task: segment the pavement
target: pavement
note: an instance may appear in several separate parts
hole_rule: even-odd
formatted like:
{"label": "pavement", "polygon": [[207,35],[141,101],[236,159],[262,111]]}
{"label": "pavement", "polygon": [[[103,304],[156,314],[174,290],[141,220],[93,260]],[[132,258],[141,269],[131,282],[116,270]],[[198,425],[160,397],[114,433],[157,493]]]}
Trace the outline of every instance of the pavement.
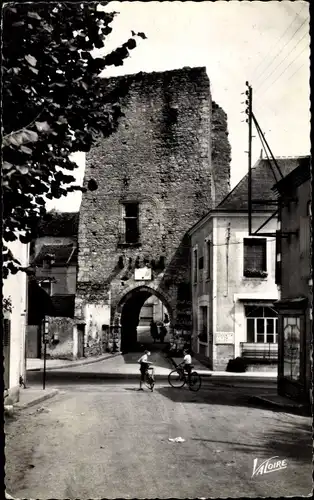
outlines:
{"label": "pavement", "polygon": [[[98,356],[85,358],[81,358],[77,360],[50,359],[46,359],[46,369],[47,371],[65,368],[70,367],[74,367],[97,362],[114,357],[121,353],[108,353]],[[27,358],[26,367],[27,371],[40,371],[44,369],[44,360],[39,358]]]}
{"label": "pavement", "polygon": [[[138,393],[134,384],[74,384],[43,404],[25,409],[17,418],[5,423],[6,447],[6,487],[12,498],[79,498],[83,499],[96,498],[162,498],[269,498],[310,496],[312,489],[312,439],[311,418],[288,414],[278,409],[257,408],[249,402],[246,389],[212,386],[202,387],[198,393],[193,393],[186,388],[174,389],[159,381],[153,394],[147,390]],[[272,457],[285,461],[286,467],[266,475],[260,474],[252,477],[255,460],[258,466]],[[182,442],[169,441],[180,436]]]}

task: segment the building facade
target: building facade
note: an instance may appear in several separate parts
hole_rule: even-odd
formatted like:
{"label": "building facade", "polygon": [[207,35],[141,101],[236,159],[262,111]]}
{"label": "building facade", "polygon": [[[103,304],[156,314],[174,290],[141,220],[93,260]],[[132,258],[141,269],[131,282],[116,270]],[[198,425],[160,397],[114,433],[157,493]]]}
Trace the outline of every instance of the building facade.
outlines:
{"label": "building facade", "polygon": [[[275,237],[253,236],[248,233],[248,176],[245,176],[239,183],[215,209],[211,211],[190,229],[192,270],[191,279],[193,315],[193,348],[198,357],[213,370],[226,370],[229,360],[239,357],[245,358],[250,370],[277,370],[278,350],[278,315],[274,305],[279,298],[279,292],[275,280]],[[258,229],[272,214],[275,210],[266,202],[275,197],[271,190],[274,178],[265,159],[260,159],[252,170],[253,198],[264,201],[252,215],[252,232]],[[265,232],[275,234],[277,226],[277,217],[271,219],[264,227]],[[282,169],[289,172],[296,165],[288,160],[281,160]]]}
{"label": "building facade", "polygon": [[[7,391],[12,402],[18,401],[21,378],[25,381],[26,367],[25,345],[27,314],[27,276],[25,272],[20,271],[15,275],[10,274],[7,278],[3,280],[3,298],[12,305],[8,307],[3,307],[3,324],[4,380],[4,387]],[[28,267],[28,260],[29,246],[21,243],[18,241],[6,244],[13,255],[20,263],[22,267]]]}
{"label": "building facade", "polygon": [[84,194],[80,210],[78,244],[78,273],[75,314],[85,325],[85,344],[87,354],[92,346],[100,342],[101,332],[110,330],[125,350],[136,344],[140,309],[152,294],[161,300],[169,313],[171,328],[191,334],[190,260],[188,230],[195,222],[227,194],[229,189],[230,167],[230,152],[226,116],[219,106],[212,101],[208,79],[205,68],[185,68],[168,72],[132,75],[106,81],[109,89],[124,83],[129,88],[121,104],[124,116],[113,134],[96,145],[87,156],[84,185],[94,189]]}
{"label": "building facade", "polygon": [[[39,224],[37,238],[32,242],[30,250],[30,263],[34,270],[34,279],[41,288],[30,295],[29,305],[30,311],[27,330],[27,358],[43,357],[43,337],[42,332],[43,306],[40,311],[36,310],[36,300],[45,301],[44,293],[47,295],[46,302],[50,301],[50,306],[46,310],[49,326],[49,342],[46,348],[47,356],[51,357],[72,359],[74,355],[83,355],[83,348],[74,353],[73,331],[74,321],[74,307],[76,288],[77,262],[77,247],[78,213],[66,213],[50,212],[51,221]],[[42,296],[39,300],[38,293]]]}
{"label": "building facade", "polygon": [[312,334],[312,282],[311,251],[312,247],[311,236],[311,184],[310,157],[300,159],[299,164],[292,172],[277,183],[274,189],[279,194],[279,224],[277,242],[277,281],[281,291],[281,298],[276,305],[279,315],[279,354],[278,377],[278,390],[280,394],[288,396],[305,403],[312,401],[312,370],[313,339]]}

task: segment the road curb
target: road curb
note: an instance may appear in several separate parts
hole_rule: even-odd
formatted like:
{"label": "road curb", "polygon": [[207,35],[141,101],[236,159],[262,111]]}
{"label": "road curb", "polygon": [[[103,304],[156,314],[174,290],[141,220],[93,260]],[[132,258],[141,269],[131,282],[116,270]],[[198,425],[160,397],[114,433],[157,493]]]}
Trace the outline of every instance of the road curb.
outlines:
{"label": "road curb", "polygon": [[[110,355],[106,355],[100,356],[96,359],[92,359],[86,358],[84,360],[80,361],[73,361],[62,365],[58,365],[51,367],[46,367],[46,371],[60,370],[60,369],[79,366],[92,364],[100,361],[104,361],[104,360],[119,356],[122,353],[118,352],[120,353],[115,353]],[[27,372],[42,372],[44,368],[34,368],[32,369],[27,369]]]}
{"label": "road curb", "polygon": [[269,407],[285,409],[286,410],[295,410],[304,412],[308,412],[309,410],[307,406],[303,404],[298,403],[291,401],[291,403],[285,402],[281,402],[272,400],[266,397],[260,396],[250,396],[250,401],[254,403],[259,403]]}
{"label": "road curb", "polygon": [[61,392],[57,389],[51,389],[50,391],[45,394],[43,394],[30,401],[25,403],[21,403],[19,402],[14,405],[14,408],[21,409],[25,409],[32,406],[39,404],[46,400],[50,399],[60,393]]}

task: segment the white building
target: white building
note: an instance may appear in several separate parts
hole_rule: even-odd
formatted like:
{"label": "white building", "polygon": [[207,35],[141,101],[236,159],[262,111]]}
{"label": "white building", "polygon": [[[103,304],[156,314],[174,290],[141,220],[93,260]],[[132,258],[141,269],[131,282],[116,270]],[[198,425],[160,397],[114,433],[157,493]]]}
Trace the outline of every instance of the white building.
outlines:
{"label": "white building", "polygon": [[[198,357],[213,370],[225,370],[229,360],[238,357],[245,357],[251,369],[263,370],[266,363],[276,369],[278,353],[278,321],[274,303],[280,296],[275,282],[276,250],[275,237],[249,236],[248,229],[248,179],[246,175],[221,203],[190,229],[192,256],[192,275],[191,279],[193,316],[193,348]],[[276,205],[270,205],[266,202],[275,198],[271,189],[275,182],[274,177],[266,160],[260,159],[252,170],[252,198],[264,201],[252,215],[252,232],[261,226],[276,209]],[[277,218],[273,217],[263,228],[262,232],[275,233],[277,228]],[[290,160],[281,160],[280,165],[284,172],[291,171],[294,167]]]}
{"label": "white building", "polygon": [[[3,300],[10,299],[12,311],[3,310],[4,322],[4,385],[13,401],[18,401],[19,397],[20,376],[25,380],[26,367],[25,348],[25,337],[27,317],[27,276],[25,272],[19,271],[16,275],[9,274],[8,278],[3,280]],[[21,243],[18,240],[6,245],[23,267],[27,267],[28,263],[29,246]]]}

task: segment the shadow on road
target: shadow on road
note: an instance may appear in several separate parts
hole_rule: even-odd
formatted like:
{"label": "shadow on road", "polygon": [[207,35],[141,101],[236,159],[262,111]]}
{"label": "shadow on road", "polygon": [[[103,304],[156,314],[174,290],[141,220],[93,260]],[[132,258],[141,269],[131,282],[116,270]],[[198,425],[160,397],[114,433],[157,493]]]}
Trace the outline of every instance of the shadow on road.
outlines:
{"label": "shadow on road", "polygon": [[272,429],[265,431],[261,418],[261,426],[260,435],[253,444],[242,441],[243,442],[224,440],[215,440],[196,438],[191,439],[195,441],[199,441],[204,444],[208,443],[210,444],[214,443],[218,445],[231,445],[234,452],[246,453],[252,456],[254,454],[260,458],[269,458],[272,456],[279,456],[284,457],[288,460],[291,459],[309,465],[312,463],[312,434],[310,422],[285,422],[281,419],[277,422],[272,419]]}
{"label": "shadow on road", "polygon": [[[261,402],[251,400],[253,396],[264,391],[260,388],[255,388],[251,387],[247,388],[218,387],[207,385],[205,391],[203,387],[197,392],[192,392],[185,386],[179,389],[170,387],[158,387],[155,390],[165,397],[169,398],[172,402],[185,403],[197,403],[224,406],[229,406],[265,409],[265,405]],[[297,415],[308,416],[302,409],[295,408],[279,407],[267,408],[274,413],[281,413]],[[270,392],[276,395],[276,388]]]}

